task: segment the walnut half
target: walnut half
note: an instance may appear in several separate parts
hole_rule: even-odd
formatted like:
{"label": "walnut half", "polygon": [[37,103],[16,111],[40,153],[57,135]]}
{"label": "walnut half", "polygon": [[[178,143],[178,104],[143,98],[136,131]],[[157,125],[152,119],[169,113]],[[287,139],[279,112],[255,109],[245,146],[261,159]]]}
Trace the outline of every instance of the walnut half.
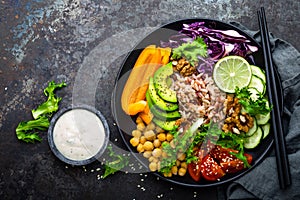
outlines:
{"label": "walnut half", "polygon": [[196,72],[196,68],[190,64],[187,60],[184,59],[186,58],[181,58],[178,60],[174,60],[173,59],[172,64],[174,68],[174,70],[178,71],[182,76],[189,76]]}

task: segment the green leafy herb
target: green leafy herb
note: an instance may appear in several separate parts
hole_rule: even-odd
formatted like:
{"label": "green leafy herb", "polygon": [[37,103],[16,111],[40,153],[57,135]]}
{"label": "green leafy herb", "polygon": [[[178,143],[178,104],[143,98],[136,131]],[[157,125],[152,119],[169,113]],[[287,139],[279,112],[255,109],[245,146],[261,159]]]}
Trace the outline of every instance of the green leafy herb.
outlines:
{"label": "green leafy herb", "polygon": [[172,166],[174,166],[176,162],[178,152],[186,152],[187,148],[188,150],[190,146],[191,145],[199,127],[201,126],[203,122],[203,118],[199,118],[195,123],[190,126],[188,130],[183,133],[177,130],[172,130],[174,136],[173,137],[173,141],[175,146],[173,146],[169,143],[163,143],[162,145],[163,151],[167,153],[167,157],[162,159],[161,162],[161,167],[160,172],[165,173],[167,173],[171,171]]}
{"label": "green leafy herb", "polygon": [[225,148],[229,148],[234,149],[238,151],[238,153],[231,152],[231,154],[232,154],[242,161],[243,161],[245,167],[250,167],[250,165],[247,160],[246,156],[244,154],[244,136],[231,133],[231,132],[226,133],[222,131],[220,131],[220,137],[218,141],[217,140],[217,145],[219,145]]}
{"label": "green leafy herb", "polygon": [[110,158],[112,161],[106,163],[105,166],[105,171],[102,177],[103,179],[112,174],[113,174],[118,171],[127,166],[129,162],[129,158],[125,156],[122,156],[117,154],[112,150],[112,146],[108,146],[107,149],[109,150],[109,154]]}
{"label": "green leafy herb", "polygon": [[248,89],[247,87],[241,89],[237,88],[236,87],[235,94],[238,99],[239,99],[239,103],[243,106],[247,113],[248,113],[253,116],[257,114],[265,114],[269,113],[272,109],[272,106],[268,106],[268,100],[262,95],[260,95],[256,101],[253,101],[250,96],[251,96],[251,94]]}
{"label": "green leafy herb", "polygon": [[191,144],[187,150],[186,153],[186,162],[189,163],[193,162],[198,160],[198,157],[194,155],[194,148],[199,144],[203,143],[203,142],[208,134],[208,130],[210,126],[210,122],[209,124],[205,124],[201,125],[198,132],[196,132],[196,134]]}
{"label": "green leafy herb", "polygon": [[61,98],[56,97],[54,91],[67,85],[64,82],[59,84],[55,84],[55,83],[56,82],[52,81],[48,84],[48,87],[44,89],[44,94],[48,97],[47,101],[41,104],[36,110],[32,110],[32,114],[34,119],[29,121],[19,123],[16,129],[16,134],[18,139],[24,141],[28,143],[33,143],[36,141],[41,141],[41,137],[39,136],[37,131],[46,131],[49,126],[49,119],[53,113],[57,111],[58,109],[58,104],[60,100],[61,102]]}
{"label": "green leafy herb", "polygon": [[51,81],[48,86],[48,87],[44,89],[44,94],[48,97],[47,101],[38,106],[38,108],[32,111],[33,118],[36,119],[42,115],[51,117],[52,113],[57,111],[58,109],[58,104],[61,100],[61,98],[60,97],[56,97],[54,91],[55,93],[55,90],[63,87],[66,86],[66,83],[55,84],[55,82],[53,81]]}
{"label": "green leafy herb", "polygon": [[183,57],[188,61],[189,61],[192,66],[196,66],[195,65],[198,61],[198,56],[205,57],[207,57],[207,46],[202,37],[197,37],[194,41],[181,44],[179,47],[173,49],[173,51],[172,58],[177,59]]}
{"label": "green leafy herb", "polygon": [[30,142],[33,143],[36,141],[41,141],[41,139],[37,134],[37,132],[33,132],[31,131],[38,130],[43,131],[47,129],[49,126],[49,121],[47,117],[41,116],[41,117],[37,119],[19,123],[19,124],[16,129],[17,138],[26,142]]}

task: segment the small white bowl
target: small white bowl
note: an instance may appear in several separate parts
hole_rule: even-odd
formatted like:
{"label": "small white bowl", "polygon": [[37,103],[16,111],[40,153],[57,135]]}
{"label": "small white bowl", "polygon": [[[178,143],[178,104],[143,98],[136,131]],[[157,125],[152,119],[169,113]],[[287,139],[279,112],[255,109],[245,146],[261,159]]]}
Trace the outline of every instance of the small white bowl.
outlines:
{"label": "small white bowl", "polygon": [[78,106],[71,106],[61,110],[54,115],[50,123],[48,131],[48,142],[51,149],[54,154],[62,161],[68,164],[73,165],[86,165],[98,159],[104,152],[107,146],[109,139],[110,131],[106,120],[101,113],[101,112],[90,106],[84,105],[80,105]]}

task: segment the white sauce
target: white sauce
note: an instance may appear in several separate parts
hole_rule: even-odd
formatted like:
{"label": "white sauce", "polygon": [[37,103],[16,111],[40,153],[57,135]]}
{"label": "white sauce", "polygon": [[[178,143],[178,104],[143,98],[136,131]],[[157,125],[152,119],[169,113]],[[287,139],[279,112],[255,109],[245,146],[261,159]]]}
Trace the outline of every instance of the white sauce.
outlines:
{"label": "white sauce", "polygon": [[105,132],[104,127],[101,121],[97,115],[85,109],[75,109],[68,111],[58,118],[58,119],[53,130],[53,137],[54,143],[56,147],[60,152],[64,156],[69,159],[79,161],[88,159],[96,155],[99,151],[103,145],[105,140]]}

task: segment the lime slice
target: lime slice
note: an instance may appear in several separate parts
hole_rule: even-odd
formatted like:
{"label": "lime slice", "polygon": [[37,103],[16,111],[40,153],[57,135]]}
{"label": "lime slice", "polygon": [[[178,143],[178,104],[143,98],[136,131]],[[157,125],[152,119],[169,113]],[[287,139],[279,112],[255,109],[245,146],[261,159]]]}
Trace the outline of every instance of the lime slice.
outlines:
{"label": "lime slice", "polygon": [[252,74],[250,65],[249,64],[243,57],[237,56],[227,56],[225,57],[220,59],[215,65],[213,73],[213,78],[217,86],[223,91],[229,93],[234,93],[236,88],[237,87],[241,89],[249,85],[251,78]]}

